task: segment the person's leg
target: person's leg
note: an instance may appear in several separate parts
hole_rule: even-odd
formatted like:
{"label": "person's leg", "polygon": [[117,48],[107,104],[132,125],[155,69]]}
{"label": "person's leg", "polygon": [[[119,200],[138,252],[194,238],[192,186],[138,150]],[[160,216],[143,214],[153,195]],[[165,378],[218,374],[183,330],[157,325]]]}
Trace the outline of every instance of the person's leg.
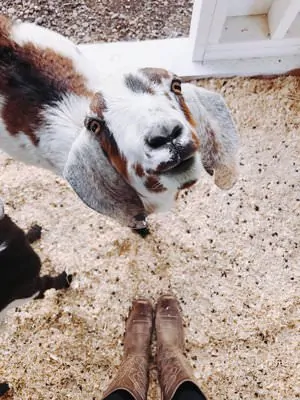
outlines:
{"label": "person's leg", "polygon": [[112,393],[105,398],[107,400],[134,400],[134,398],[130,393],[125,390],[117,390]]}
{"label": "person's leg", "polygon": [[[175,393],[172,399],[175,400],[206,400],[205,396],[203,394],[196,385],[190,382],[186,382],[180,385],[180,386]],[[128,399],[123,399],[126,400],[130,400]],[[114,399],[117,400],[119,399]]]}
{"label": "person's leg", "polygon": [[119,372],[113,380],[103,395],[103,399],[108,400],[146,400],[149,380],[148,374],[149,370],[150,345],[153,326],[153,312],[151,304],[148,300],[141,299],[134,301],[128,318],[126,324],[126,328],[124,342],[124,354],[122,363],[119,368]]}
{"label": "person's leg", "polygon": [[0,383],[0,396],[2,396],[8,392],[9,390],[10,389],[8,384],[6,383]]}
{"label": "person's leg", "polygon": [[179,304],[175,297],[168,295],[160,297],[157,303],[156,312],[156,316],[157,352],[157,362],[159,382],[161,387],[162,395],[162,400],[207,400],[193,375],[192,369],[188,364],[184,354],[184,337],[183,324]]}

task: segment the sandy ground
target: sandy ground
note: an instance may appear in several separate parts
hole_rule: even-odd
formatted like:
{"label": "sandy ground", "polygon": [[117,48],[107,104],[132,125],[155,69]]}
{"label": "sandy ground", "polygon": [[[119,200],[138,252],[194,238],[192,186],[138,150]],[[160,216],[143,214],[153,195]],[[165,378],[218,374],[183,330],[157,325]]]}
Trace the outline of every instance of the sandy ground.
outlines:
{"label": "sandy ground", "polygon": [[[172,212],[154,216],[150,220],[152,234],[144,240],[136,236],[128,229],[87,209],[63,181],[45,171],[22,165],[0,154],[0,196],[5,199],[9,213],[24,229],[36,221],[44,227],[42,240],[34,246],[43,259],[43,272],[59,272],[65,269],[76,275],[71,290],[64,292],[49,292],[45,300],[32,302],[10,314],[0,336],[0,380],[8,380],[15,389],[10,398],[16,400],[69,399],[100,400],[102,392],[118,369],[122,353],[122,341],[125,318],[132,299],[142,294],[155,301],[160,293],[171,291],[180,299],[186,324],[186,354],[202,387],[211,400],[263,399],[268,400],[295,400],[300,398],[300,278],[299,274],[300,254],[300,113],[299,78],[288,77],[262,81],[253,79],[208,80],[200,83],[224,94],[238,127],[241,138],[241,176],[236,186],[228,192],[222,192],[213,185],[211,178],[205,175],[197,187],[183,194]],[[158,399],[155,368],[151,372],[150,399]]]}

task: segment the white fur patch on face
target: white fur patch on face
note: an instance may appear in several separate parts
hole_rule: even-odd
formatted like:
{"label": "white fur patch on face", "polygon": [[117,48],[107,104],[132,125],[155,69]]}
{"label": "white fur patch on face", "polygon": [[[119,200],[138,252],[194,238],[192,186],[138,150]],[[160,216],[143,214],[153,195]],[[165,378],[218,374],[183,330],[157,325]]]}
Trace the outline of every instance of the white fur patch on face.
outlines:
{"label": "white fur patch on face", "polygon": [[[191,128],[175,98],[169,98],[164,94],[170,92],[169,85],[159,87],[152,83],[154,93],[136,93],[127,88],[123,80],[119,81],[115,79],[113,91],[109,90],[101,90],[104,96],[107,109],[103,114],[108,128],[113,135],[120,150],[130,164],[141,163],[147,169],[156,169],[161,162],[168,161],[171,155],[168,150],[164,148],[154,151],[146,148],[145,141],[149,135],[159,135],[162,129],[171,129],[177,123],[183,127],[182,144],[186,143],[191,133]],[[147,156],[147,152],[152,157]]]}

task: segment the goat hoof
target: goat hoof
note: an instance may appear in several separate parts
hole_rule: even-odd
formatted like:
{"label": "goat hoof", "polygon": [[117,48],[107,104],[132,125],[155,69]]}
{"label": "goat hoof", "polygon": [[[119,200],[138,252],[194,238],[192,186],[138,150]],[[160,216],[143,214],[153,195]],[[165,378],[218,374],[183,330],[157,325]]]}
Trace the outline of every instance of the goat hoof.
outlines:
{"label": "goat hoof", "polygon": [[30,244],[31,244],[40,239],[41,237],[42,228],[39,225],[35,224],[32,226],[31,226],[27,233],[26,237]]}
{"label": "goat hoof", "polygon": [[40,291],[34,298],[33,300],[39,300],[44,299],[45,295],[44,296],[44,291]]}
{"label": "goat hoof", "polygon": [[2,396],[7,393],[10,389],[9,385],[6,383],[0,383],[0,396]]}
{"label": "goat hoof", "polygon": [[66,271],[64,271],[60,274],[59,278],[62,283],[62,288],[69,288],[73,279],[73,275],[71,274],[67,274]]}
{"label": "goat hoof", "polygon": [[145,238],[150,234],[150,231],[148,227],[144,227],[146,228],[137,229],[133,229],[133,232],[139,235],[140,237]]}
{"label": "goat hoof", "polygon": [[65,287],[69,288],[71,284],[73,279],[73,275],[72,274],[68,274],[67,276],[66,274],[66,282],[67,286]]}

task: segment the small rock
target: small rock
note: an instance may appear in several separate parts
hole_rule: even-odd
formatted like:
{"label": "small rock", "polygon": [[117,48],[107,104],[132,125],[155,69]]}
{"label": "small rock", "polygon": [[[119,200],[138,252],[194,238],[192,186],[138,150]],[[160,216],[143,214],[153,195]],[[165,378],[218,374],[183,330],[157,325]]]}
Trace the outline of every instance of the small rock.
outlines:
{"label": "small rock", "polygon": [[43,23],[43,17],[37,17],[34,22],[39,25]]}

